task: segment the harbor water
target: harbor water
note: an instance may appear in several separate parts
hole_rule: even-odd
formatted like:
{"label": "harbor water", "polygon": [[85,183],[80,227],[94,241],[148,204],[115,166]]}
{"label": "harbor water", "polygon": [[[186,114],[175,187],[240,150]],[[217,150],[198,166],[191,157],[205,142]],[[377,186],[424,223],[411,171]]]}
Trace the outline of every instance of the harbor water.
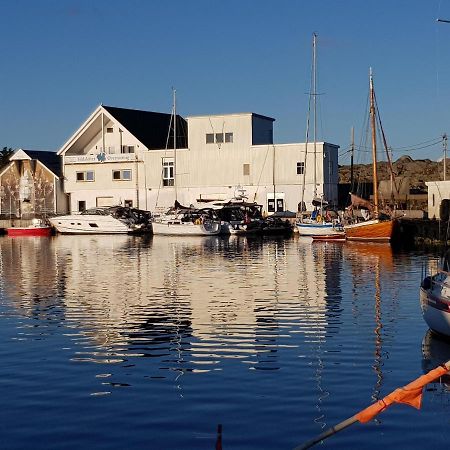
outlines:
{"label": "harbor water", "polygon": [[[418,251],[396,251],[384,244],[306,242],[296,236],[285,239],[203,237],[59,236],[48,238],[0,238],[0,390],[1,396],[0,447],[6,449],[215,449],[218,425],[222,424],[222,447],[226,450],[292,449],[450,358],[450,344],[431,335],[421,316],[418,293],[424,267],[439,255]],[[325,441],[319,448],[346,449],[448,448],[450,396],[450,380],[444,379],[426,386],[420,411],[405,405],[394,405],[367,424],[356,424]]]}

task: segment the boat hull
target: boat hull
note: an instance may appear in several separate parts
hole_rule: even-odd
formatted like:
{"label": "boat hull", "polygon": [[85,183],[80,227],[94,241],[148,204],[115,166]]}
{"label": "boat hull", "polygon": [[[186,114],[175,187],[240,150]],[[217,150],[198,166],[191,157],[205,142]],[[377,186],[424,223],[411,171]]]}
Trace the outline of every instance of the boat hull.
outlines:
{"label": "boat hull", "polygon": [[49,220],[53,227],[61,234],[128,234],[134,231],[124,223],[114,217],[107,215],[69,215],[67,216],[63,216],[50,218]]}
{"label": "boat hull", "polygon": [[343,226],[348,240],[361,241],[366,241],[389,242],[392,238],[395,220],[382,221],[378,220],[372,220]]}
{"label": "boat hull", "polygon": [[346,238],[345,233],[336,233],[338,234],[322,235],[316,235],[312,236],[313,241],[326,241],[341,242],[345,242]]}
{"label": "boat hull", "polygon": [[52,228],[49,226],[44,226],[36,227],[30,226],[32,227],[11,227],[6,229],[7,235],[12,237],[33,236],[38,236],[43,237],[50,236],[52,232]]}
{"label": "boat hull", "polygon": [[162,222],[154,221],[152,225],[154,235],[186,236],[203,236],[218,235],[221,230],[221,226],[219,222],[212,222],[208,224],[195,224],[191,222],[160,221]]}
{"label": "boat hull", "polygon": [[431,290],[421,287],[420,292],[420,301],[423,317],[428,326],[432,331],[450,338],[450,299],[437,295],[433,294]]}
{"label": "boat hull", "polygon": [[300,236],[317,237],[327,237],[339,235],[345,237],[345,232],[339,230],[331,223],[313,223],[297,222],[296,226]]}

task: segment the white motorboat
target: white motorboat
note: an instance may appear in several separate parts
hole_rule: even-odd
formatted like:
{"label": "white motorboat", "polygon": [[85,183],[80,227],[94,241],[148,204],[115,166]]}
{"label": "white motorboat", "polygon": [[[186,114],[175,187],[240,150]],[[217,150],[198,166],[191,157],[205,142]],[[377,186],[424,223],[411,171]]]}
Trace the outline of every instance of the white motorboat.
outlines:
{"label": "white motorboat", "polygon": [[152,227],[154,235],[202,236],[213,235],[218,235],[221,231],[221,222],[213,216],[211,210],[205,209],[206,210],[191,208],[178,207],[169,210],[167,213],[153,217]]}
{"label": "white motorboat", "polygon": [[425,321],[431,330],[439,334],[450,337],[450,276],[448,259],[444,258],[441,268],[433,275],[425,277],[421,284],[420,291],[420,300],[423,317]]}
{"label": "white motorboat", "polygon": [[149,212],[133,208],[118,206],[113,207],[100,207],[86,210],[79,214],[75,214],[60,216],[56,216],[49,219],[52,226],[61,234],[127,234],[151,232],[151,216]]}

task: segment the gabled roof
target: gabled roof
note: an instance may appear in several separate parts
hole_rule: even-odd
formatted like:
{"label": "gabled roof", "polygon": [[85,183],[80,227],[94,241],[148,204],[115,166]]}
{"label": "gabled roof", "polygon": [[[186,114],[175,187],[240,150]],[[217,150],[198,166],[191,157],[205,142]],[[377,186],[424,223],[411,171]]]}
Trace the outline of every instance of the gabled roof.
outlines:
{"label": "gabled roof", "polygon": [[19,160],[37,160],[46,167],[57,176],[60,177],[62,176],[62,166],[61,157],[58,156],[56,152],[48,151],[40,151],[34,150],[18,149],[10,156],[10,161]]}
{"label": "gabled roof", "polygon": [[[149,149],[162,149],[166,148],[166,143],[168,148],[173,148],[173,135],[169,137],[169,141],[167,142],[169,131],[170,124],[171,118],[171,114],[114,107],[103,105],[103,108],[110,114],[124,127]],[[181,116],[177,115],[177,148],[187,148],[188,144],[187,139],[187,123]]]}

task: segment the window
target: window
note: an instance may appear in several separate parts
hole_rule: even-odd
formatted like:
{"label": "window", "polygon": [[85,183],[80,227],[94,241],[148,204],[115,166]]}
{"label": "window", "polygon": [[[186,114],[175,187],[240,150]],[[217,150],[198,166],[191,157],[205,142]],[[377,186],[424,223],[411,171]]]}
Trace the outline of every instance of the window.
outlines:
{"label": "window", "polygon": [[304,173],[304,169],[305,163],[303,162],[297,162],[297,174],[301,175],[302,174]]}
{"label": "window", "polygon": [[121,149],[121,153],[134,153],[135,151],[134,146],[132,146],[122,145]]}
{"label": "window", "polygon": [[284,211],[284,199],[277,198],[276,200],[272,199],[268,199],[267,202],[267,211],[272,213]]}
{"label": "window", "polygon": [[163,161],[163,186],[174,186],[174,160],[171,158],[164,158]]}
{"label": "window", "polygon": [[213,144],[214,142],[214,134],[212,133],[208,133],[210,134],[206,134],[206,144]]}
{"label": "window", "polygon": [[76,181],[94,181],[94,171],[85,171],[83,172],[76,172]]}
{"label": "window", "polygon": [[109,127],[107,129],[107,133],[113,133],[113,128]]}
{"label": "window", "polygon": [[432,205],[434,208],[435,204],[435,194],[432,194]]}
{"label": "window", "polygon": [[112,175],[113,180],[117,180],[130,181],[132,178],[131,170],[129,169],[124,169],[122,170],[113,170]]}
{"label": "window", "polygon": [[225,133],[225,143],[233,143],[233,133],[227,132],[229,133]]}
{"label": "window", "polygon": [[216,139],[216,143],[223,143],[224,141],[224,137],[223,133],[216,133],[215,137]]}
{"label": "window", "polygon": [[243,175],[250,175],[250,164],[243,164]]}
{"label": "window", "polygon": [[81,212],[85,211],[86,209],[86,201],[78,201],[78,211]]}

